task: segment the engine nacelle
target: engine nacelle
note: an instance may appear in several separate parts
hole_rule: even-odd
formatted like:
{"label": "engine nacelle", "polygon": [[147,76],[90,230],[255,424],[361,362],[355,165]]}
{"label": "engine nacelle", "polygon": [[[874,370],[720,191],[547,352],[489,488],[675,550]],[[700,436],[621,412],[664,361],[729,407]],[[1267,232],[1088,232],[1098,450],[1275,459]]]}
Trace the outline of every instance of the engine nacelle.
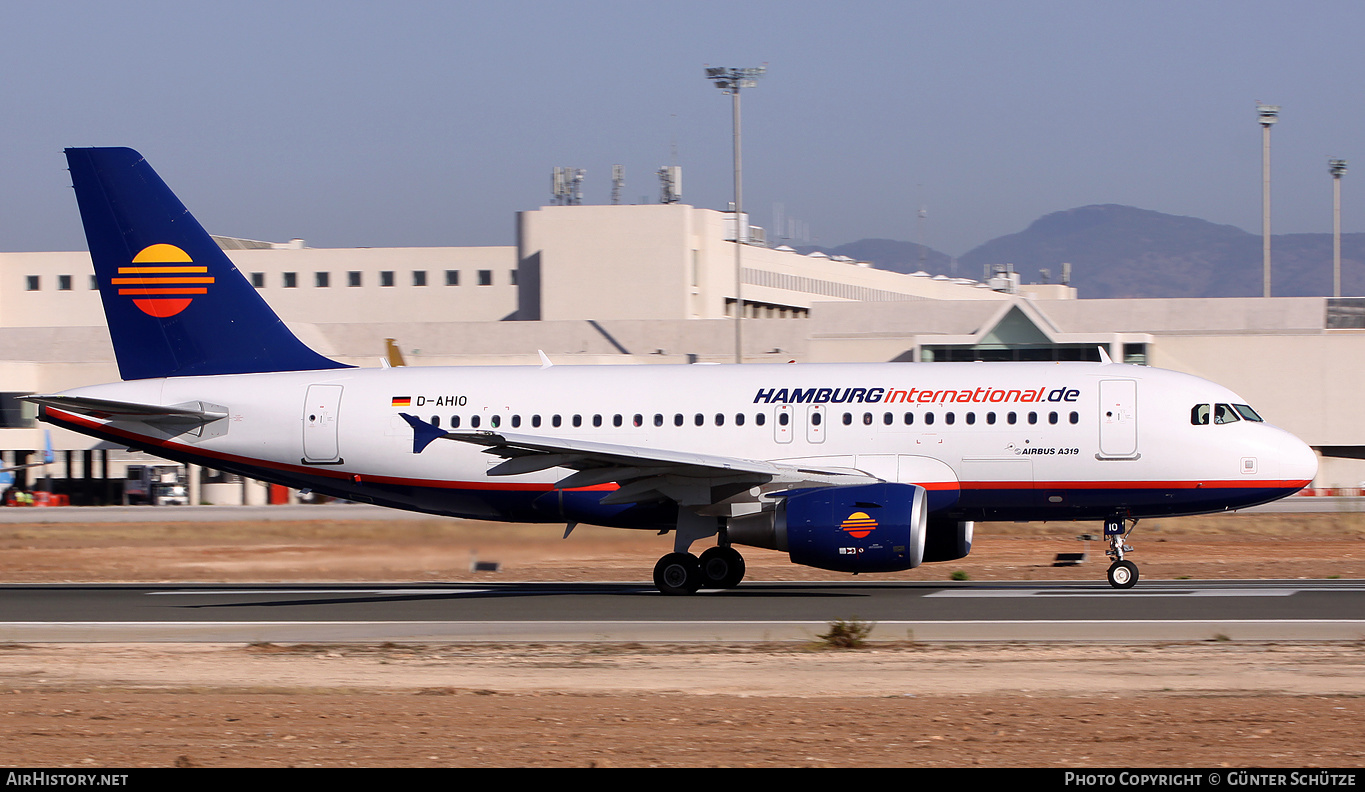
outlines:
{"label": "engine nacelle", "polygon": [[923,562],[938,562],[956,560],[967,556],[971,550],[974,532],[974,523],[970,521],[959,521],[947,518],[931,517],[928,521]]}
{"label": "engine nacelle", "polygon": [[735,543],[787,551],[794,563],[843,572],[884,572],[905,570],[918,566],[924,558],[927,529],[927,506],[926,489],[916,485],[881,483],[859,486],[822,488],[789,496],[773,512],[732,519],[727,529],[729,540]]}

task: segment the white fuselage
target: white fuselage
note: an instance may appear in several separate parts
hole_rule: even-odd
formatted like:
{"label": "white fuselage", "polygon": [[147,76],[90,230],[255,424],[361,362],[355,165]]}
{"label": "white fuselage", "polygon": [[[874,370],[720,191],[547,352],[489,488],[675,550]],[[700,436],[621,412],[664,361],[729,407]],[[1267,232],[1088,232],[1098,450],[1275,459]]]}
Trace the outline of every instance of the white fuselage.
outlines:
{"label": "white fuselage", "polygon": [[1191,418],[1195,406],[1245,404],[1229,390],[1192,376],[1139,366],[1085,363],[946,363],[938,364],[867,364],[495,367],[352,369],[140,380],[76,389],[66,395],[163,405],[203,402],[226,407],[227,417],[183,434],[135,422],[108,422],[47,408],[48,419],[60,424],[172,458],[346,497],[429,512],[488,519],[580,521],[627,527],[656,527],[661,517],[649,510],[597,506],[607,485],[558,493],[552,486],[570,471],[552,469],[510,476],[489,476],[498,459],[467,443],[441,442],[414,454],[412,428],[399,414],[408,413],[450,431],[491,431],[755,460],[804,460],[807,464],[858,470],[878,479],[926,486],[933,510],[964,519],[1101,519],[1117,513],[1139,516],[1217,511],[1273,500],[1308,485],[1316,472],[1316,456],[1299,439],[1264,422],[1246,420],[1198,425]]}

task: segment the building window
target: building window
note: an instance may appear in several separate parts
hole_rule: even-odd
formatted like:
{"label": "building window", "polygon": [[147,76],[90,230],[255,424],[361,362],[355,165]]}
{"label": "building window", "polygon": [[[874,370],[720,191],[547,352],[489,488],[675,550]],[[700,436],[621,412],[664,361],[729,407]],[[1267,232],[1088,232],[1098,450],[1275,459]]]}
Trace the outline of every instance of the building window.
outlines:
{"label": "building window", "polygon": [[492,285],[492,274],[491,270],[478,270],[478,286],[487,286]]}
{"label": "building window", "polygon": [[450,286],[459,286],[459,270],[445,270],[445,285]]}
{"label": "building window", "polygon": [[40,290],[40,276],[29,275],[26,279],[26,291],[36,291]]}
{"label": "building window", "polygon": [[293,272],[285,272],[283,275],[283,288],[297,288],[297,273]]}
{"label": "building window", "polygon": [[380,287],[394,287],[394,271],[381,271],[380,276],[381,280]]}
{"label": "building window", "polygon": [[97,276],[92,274],[90,277],[90,284],[89,288],[92,290],[97,290],[99,287],[98,280]]}
{"label": "building window", "polygon": [[318,288],[328,288],[330,285],[330,273],[326,272],[315,272],[315,286]]}
{"label": "building window", "polygon": [[261,272],[251,272],[251,282],[254,288],[259,289],[265,288],[265,274]]}
{"label": "building window", "polygon": [[517,285],[517,276],[518,272],[515,268],[509,271],[509,283],[514,286]]}
{"label": "building window", "polygon": [[359,271],[348,271],[348,287],[358,287],[362,286],[362,273]]}
{"label": "building window", "polygon": [[62,291],[70,291],[72,288],[72,279],[70,275],[58,275],[58,289]]}
{"label": "building window", "polygon": [[412,285],[415,287],[423,287],[427,285],[427,275],[426,271],[412,271]]}

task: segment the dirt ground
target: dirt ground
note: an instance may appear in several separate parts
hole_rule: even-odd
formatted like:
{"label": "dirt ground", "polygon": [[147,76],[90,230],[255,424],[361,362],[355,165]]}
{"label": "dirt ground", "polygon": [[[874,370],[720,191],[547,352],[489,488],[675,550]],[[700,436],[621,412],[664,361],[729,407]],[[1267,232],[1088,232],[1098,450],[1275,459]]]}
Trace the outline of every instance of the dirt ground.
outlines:
{"label": "dirt ground", "polygon": [[[233,766],[976,766],[1125,767],[1362,766],[1365,752],[1365,642],[1331,644],[955,645],[877,642],[856,651],[795,644],[676,645],[0,645],[0,764],[49,767]],[[323,522],[0,525],[0,582],[648,580],[654,560],[671,546],[667,537],[581,527],[566,541],[556,526],[492,526],[435,520],[345,521]],[[1144,579],[1365,578],[1365,514],[1234,516],[1144,521],[1130,539]],[[982,525],[971,557],[884,577],[903,580],[944,580],[957,571],[974,580],[1103,579],[1105,562],[1099,542],[1081,567],[1051,567],[1055,554],[1083,549],[1074,535],[1095,525]],[[749,580],[847,580],[847,576],[793,566],[781,554],[745,549]],[[470,572],[475,559],[501,563],[498,573]]]}

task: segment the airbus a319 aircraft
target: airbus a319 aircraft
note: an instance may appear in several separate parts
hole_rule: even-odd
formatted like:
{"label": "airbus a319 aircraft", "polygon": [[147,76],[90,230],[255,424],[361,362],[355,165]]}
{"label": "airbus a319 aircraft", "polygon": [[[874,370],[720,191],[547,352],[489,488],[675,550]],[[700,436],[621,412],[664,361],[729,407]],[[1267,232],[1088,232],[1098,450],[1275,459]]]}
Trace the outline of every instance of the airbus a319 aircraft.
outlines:
{"label": "airbus a319 aircraft", "polygon": [[[851,573],[896,571],[965,557],[972,548],[974,521],[1103,521],[1111,585],[1127,589],[1139,579],[1126,539],[1139,518],[1218,512],[1273,501],[1305,487],[1317,473],[1316,454],[1296,437],[1263,421],[1243,398],[1211,382],[1171,371],[1111,363],[1004,363],[570,366],[356,368],[327,359],[298,341],[137,151],[124,148],[76,148],[66,152],[122,381],[31,398],[46,422],[167,458],[361,502],[454,517],[523,522],[595,525],[673,532],[673,549],[656,564],[653,582],[667,595],[738,586],[745,572],[736,544],[785,551],[794,563]],[[689,550],[702,541],[711,546],[697,557]]]}

